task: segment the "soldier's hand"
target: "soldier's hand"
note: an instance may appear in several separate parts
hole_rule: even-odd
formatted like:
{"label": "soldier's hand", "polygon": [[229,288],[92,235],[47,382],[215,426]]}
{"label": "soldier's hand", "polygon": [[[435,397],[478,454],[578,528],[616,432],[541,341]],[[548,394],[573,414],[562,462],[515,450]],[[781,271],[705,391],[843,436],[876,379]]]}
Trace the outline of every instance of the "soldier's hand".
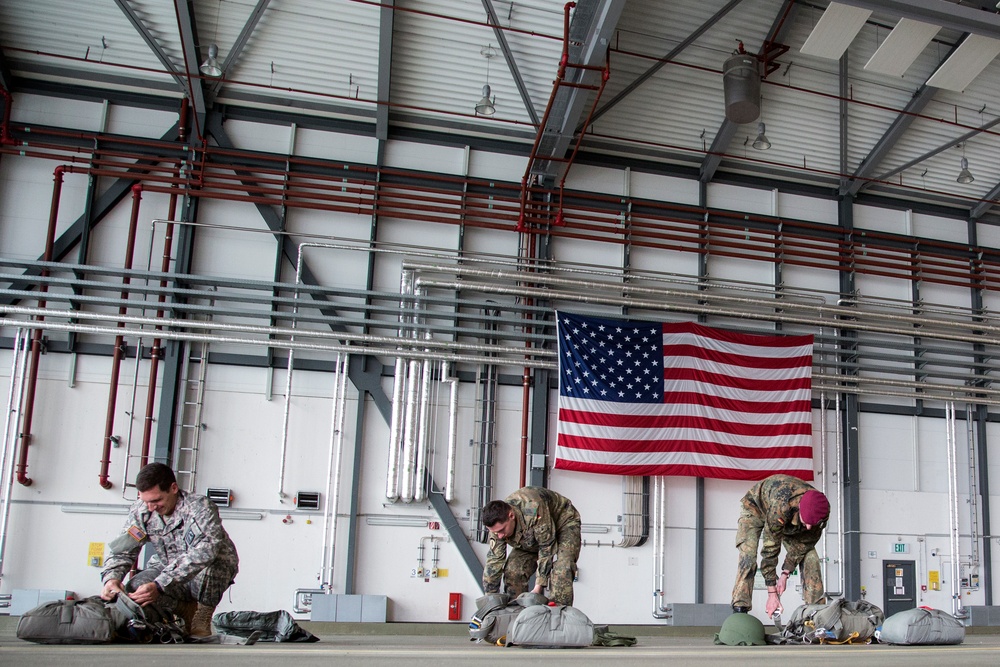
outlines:
{"label": "soldier's hand", "polygon": [[776,590],[779,597],[785,592],[787,585],[787,581],[790,573],[783,571],[777,580],[776,585]]}
{"label": "soldier's hand", "polygon": [[131,599],[141,606],[145,606],[154,602],[160,597],[160,592],[155,582],[149,582],[138,587],[133,593],[128,595]]}
{"label": "soldier's hand", "polygon": [[121,580],[115,579],[109,579],[104,585],[100,594],[101,598],[107,601],[113,601],[119,593],[125,593]]}
{"label": "soldier's hand", "polygon": [[772,617],[775,612],[782,612],[783,608],[781,604],[779,595],[775,592],[769,592],[765,609],[767,617]]}

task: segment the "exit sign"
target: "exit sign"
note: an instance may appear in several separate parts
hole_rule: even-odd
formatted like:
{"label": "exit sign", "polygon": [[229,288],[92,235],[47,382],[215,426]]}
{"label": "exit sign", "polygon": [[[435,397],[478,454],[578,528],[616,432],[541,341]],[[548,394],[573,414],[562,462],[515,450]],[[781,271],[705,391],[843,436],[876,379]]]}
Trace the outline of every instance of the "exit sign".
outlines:
{"label": "exit sign", "polygon": [[909,547],[908,543],[893,543],[893,553],[900,554],[909,554]]}

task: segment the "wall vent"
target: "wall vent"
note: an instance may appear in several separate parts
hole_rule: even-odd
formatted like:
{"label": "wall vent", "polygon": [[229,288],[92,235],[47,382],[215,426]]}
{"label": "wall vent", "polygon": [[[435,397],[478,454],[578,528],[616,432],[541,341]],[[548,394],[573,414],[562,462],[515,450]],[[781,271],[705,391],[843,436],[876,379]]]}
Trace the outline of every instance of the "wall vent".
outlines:
{"label": "wall vent", "polygon": [[298,510],[318,510],[320,507],[320,492],[300,491],[295,495],[295,502]]}
{"label": "wall vent", "polygon": [[232,503],[232,494],[230,489],[226,488],[207,488],[207,497],[219,507],[229,507]]}

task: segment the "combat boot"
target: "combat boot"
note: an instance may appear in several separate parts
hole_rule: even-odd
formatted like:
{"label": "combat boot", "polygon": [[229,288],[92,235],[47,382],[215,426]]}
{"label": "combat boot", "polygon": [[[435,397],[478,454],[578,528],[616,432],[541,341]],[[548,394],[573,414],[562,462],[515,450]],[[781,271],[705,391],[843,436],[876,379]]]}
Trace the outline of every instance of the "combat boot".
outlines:
{"label": "combat boot", "polygon": [[194,618],[198,605],[196,601],[192,600],[187,600],[177,603],[176,610],[175,610],[178,617],[182,620],[184,624],[183,628],[186,633],[190,634]]}
{"label": "combat boot", "polygon": [[191,623],[188,627],[188,634],[192,637],[207,637],[213,635],[212,624],[213,615],[215,611],[215,607],[210,607],[197,602],[195,612],[194,612]]}

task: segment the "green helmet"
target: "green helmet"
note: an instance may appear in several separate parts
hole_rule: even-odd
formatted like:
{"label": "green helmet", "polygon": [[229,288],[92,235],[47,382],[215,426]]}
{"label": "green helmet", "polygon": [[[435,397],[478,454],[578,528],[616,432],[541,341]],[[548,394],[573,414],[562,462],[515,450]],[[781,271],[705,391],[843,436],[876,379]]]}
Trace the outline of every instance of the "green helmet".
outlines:
{"label": "green helmet", "polygon": [[766,645],[764,627],[761,621],[748,613],[734,613],[726,619],[720,630],[715,636],[715,643],[736,646]]}

